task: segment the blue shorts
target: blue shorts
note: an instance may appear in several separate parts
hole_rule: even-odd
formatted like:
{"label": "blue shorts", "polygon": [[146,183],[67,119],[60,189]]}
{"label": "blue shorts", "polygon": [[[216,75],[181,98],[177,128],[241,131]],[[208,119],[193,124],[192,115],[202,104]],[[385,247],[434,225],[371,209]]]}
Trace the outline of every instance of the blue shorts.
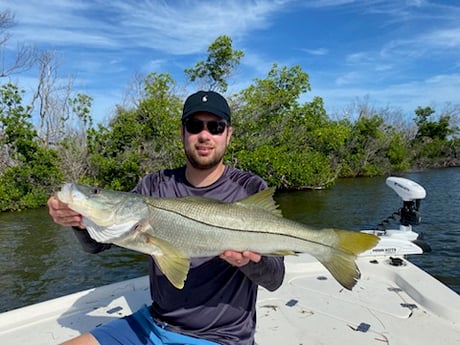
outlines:
{"label": "blue shorts", "polygon": [[90,332],[97,340],[101,345],[113,345],[117,344],[124,345],[159,345],[163,344],[174,345],[219,345],[211,341],[195,338],[172,332],[158,325],[154,320],[149,311],[148,307],[144,305],[141,309],[131,315],[118,319],[114,320],[95,329]]}

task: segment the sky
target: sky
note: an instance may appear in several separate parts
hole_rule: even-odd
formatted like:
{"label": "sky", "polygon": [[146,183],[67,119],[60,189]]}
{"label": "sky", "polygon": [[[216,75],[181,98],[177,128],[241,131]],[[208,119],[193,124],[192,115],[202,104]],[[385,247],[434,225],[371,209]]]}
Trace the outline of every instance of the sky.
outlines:
{"label": "sky", "polygon": [[[234,49],[242,50],[245,54],[235,74],[229,81],[228,96],[247,87],[257,78],[264,79],[274,63],[289,67],[300,65],[309,76],[311,91],[301,96],[300,102],[306,102],[317,96],[322,97],[327,113],[344,114],[351,104],[368,103],[374,107],[390,107],[412,117],[417,106],[431,106],[438,110],[447,104],[460,104],[460,1],[398,0],[258,0],[199,0],[110,0],[24,0],[20,1],[0,0],[0,11],[8,9],[14,14],[16,23],[9,31],[10,36],[2,53],[4,64],[21,43],[40,49],[54,51],[59,58],[59,76],[74,79],[74,90],[93,96],[93,118],[100,121],[111,117],[116,104],[121,104],[135,76],[153,72],[171,74],[185,95],[196,90],[197,86],[186,82],[184,70],[207,58],[207,48],[220,34],[232,37]],[[27,91],[37,80],[37,71],[30,70],[10,77]]]}

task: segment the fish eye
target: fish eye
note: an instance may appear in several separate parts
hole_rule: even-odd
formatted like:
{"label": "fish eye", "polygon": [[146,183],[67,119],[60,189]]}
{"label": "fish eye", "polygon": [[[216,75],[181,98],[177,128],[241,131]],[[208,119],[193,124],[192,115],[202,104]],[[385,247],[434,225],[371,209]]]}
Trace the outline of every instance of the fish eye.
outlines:
{"label": "fish eye", "polygon": [[91,192],[93,193],[91,194],[99,194],[100,193],[100,189],[96,187],[94,187]]}

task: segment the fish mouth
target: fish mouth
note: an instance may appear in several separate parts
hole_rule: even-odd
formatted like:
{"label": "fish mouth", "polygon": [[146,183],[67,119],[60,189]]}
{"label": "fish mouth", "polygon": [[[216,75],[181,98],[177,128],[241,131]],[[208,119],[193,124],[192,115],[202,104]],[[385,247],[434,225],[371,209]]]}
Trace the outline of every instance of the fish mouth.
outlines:
{"label": "fish mouth", "polygon": [[56,193],[57,198],[62,202],[68,204],[70,204],[72,200],[72,184],[70,183],[66,183],[62,185],[61,190]]}
{"label": "fish mouth", "polygon": [[116,213],[119,206],[119,202],[111,202],[107,199],[99,201],[99,198],[93,198],[91,193],[96,194],[98,193],[93,193],[96,189],[84,186],[78,186],[73,183],[66,183],[57,194],[57,198],[68,205],[72,210],[81,214],[85,218],[89,220],[97,226],[111,226],[114,222],[114,216]]}

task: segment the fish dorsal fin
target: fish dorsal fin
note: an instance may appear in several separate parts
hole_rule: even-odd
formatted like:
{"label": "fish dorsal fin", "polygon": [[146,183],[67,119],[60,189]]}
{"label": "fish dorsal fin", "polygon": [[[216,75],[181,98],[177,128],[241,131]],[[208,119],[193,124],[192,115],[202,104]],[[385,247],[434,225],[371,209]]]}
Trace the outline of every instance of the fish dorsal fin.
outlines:
{"label": "fish dorsal fin", "polygon": [[237,202],[248,207],[253,207],[265,210],[273,214],[281,217],[282,215],[281,211],[275,201],[274,202],[273,196],[275,191],[275,187],[271,187],[257,193],[247,197]]}

